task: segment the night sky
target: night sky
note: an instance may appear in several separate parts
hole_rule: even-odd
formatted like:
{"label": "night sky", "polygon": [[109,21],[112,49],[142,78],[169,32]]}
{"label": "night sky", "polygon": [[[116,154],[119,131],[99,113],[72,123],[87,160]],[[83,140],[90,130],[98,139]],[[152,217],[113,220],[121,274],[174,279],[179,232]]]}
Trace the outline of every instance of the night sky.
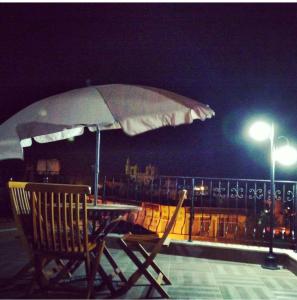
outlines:
{"label": "night sky", "polygon": [[[156,4],[150,3],[110,4],[4,4],[0,6],[0,92],[1,106],[0,123],[21,109],[34,102],[51,95],[86,86],[87,78],[93,84],[123,83],[144,85],[167,89],[210,105],[217,112],[214,119],[174,128],[165,128],[130,138],[119,130],[102,133],[101,168],[103,174],[123,173],[126,157],[143,167],[150,162],[157,165],[161,174],[174,175],[244,178],[269,178],[268,145],[251,142],[242,132],[250,119],[257,116],[268,117],[276,123],[277,133],[288,137],[293,145],[297,143],[297,4],[197,4]],[[25,150],[25,162],[39,158],[60,158],[65,171],[83,174],[91,169],[95,150],[95,134],[88,133],[72,142],[61,142],[34,146]],[[296,166],[286,170],[280,167],[276,172],[277,179],[297,180]],[[0,167],[5,174],[13,172],[12,164],[18,165],[22,162],[9,161],[0,163]]]}

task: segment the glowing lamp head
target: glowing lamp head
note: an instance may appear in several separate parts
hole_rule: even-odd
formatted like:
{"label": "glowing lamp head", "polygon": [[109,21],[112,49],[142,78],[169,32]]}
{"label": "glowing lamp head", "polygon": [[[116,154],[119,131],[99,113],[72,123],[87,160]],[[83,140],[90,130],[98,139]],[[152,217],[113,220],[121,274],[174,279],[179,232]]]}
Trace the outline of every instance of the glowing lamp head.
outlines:
{"label": "glowing lamp head", "polygon": [[257,121],[259,122],[255,122],[250,128],[249,131],[249,135],[254,139],[258,141],[263,141],[269,139],[269,138],[271,134],[271,125],[270,125],[267,123],[261,121]]}
{"label": "glowing lamp head", "polygon": [[275,156],[275,160],[283,165],[288,166],[295,164],[297,161],[297,150],[291,146],[290,145],[286,145],[276,149],[274,154]]}

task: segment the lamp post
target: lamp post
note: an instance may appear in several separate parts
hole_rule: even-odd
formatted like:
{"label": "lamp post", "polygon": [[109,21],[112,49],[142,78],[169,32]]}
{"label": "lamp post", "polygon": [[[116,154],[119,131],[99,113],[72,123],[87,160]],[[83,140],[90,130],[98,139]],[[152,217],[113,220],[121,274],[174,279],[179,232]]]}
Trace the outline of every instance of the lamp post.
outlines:
{"label": "lamp post", "polygon": [[269,139],[270,143],[270,177],[271,193],[270,216],[270,224],[269,237],[270,235],[269,244],[269,251],[262,266],[262,267],[274,270],[279,269],[277,262],[277,258],[273,252],[274,234],[274,215],[275,193],[275,165],[277,161],[286,165],[289,165],[297,161],[297,151],[293,148],[287,145],[276,149],[275,144],[275,133],[274,124],[268,124],[264,122],[255,122],[250,128],[250,136],[254,139],[259,141],[263,141]]}
{"label": "lamp post", "polygon": [[271,125],[269,138],[270,142],[270,169],[271,195],[270,216],[270,229],[269,233],[270,235],[269,252],[266,257],[263,265],[261,265],[265,268],[272,269],[280,269],[277,265],[277,261],[276,257],[273,252],[274,232],[274,215],[275,193],[275,158],[276,160],[275,153],[275,137],[274,126],[272,123]]}

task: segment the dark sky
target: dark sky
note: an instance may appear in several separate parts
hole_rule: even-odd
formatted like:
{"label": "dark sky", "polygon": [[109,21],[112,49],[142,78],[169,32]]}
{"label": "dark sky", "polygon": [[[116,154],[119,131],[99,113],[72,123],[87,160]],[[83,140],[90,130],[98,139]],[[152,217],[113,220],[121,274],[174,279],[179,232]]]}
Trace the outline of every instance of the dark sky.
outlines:
{"label": "dark sky", "polygon": [[[123,83],[148,85],[170,90],[209,104],[216,112],[216,118],[204,122],[196,121],[193,125],[162,129],[131,138],[120,131],[104,132],[102,136],[101,167],[103,173],[118,173],[123,171],[123,165],[127,156],[143,166],[147,163],[155,163],[162,174],[176,175],[251,178],[265,178],[269,177],[267,146],[255,144],[243,135],[244,126],[249,119],[256,116],[268,116],[276,122],[279,135],[286,135],[294,145],[297,141],[297,4],[194,4],[155,4],[151,3],[109,4],[5,4],[0,5],[0,94],[1,104],[0,123],[22,108],[45,97],[86,85],[86,78],[93,84]],[[76,172],[89,169],[94,157],[95,139],[94,134],[87,134],[71,144],[67,142],[34,146],[24,152],[26,160],[45,157],[57,157],[63,160],[64,167]],[[296,166],[287,170],[278,167],[276,175],[280,179],[297,179]],[[7,167],[7,162],[0,165]]]}

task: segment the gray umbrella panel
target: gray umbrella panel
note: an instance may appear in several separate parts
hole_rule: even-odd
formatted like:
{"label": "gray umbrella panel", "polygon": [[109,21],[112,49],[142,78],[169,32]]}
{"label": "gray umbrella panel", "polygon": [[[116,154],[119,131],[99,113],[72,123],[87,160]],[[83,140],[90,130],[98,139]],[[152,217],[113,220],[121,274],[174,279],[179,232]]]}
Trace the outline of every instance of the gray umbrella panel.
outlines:
{"label": "gray umbrella panel", "polygon": [[82,88],[49,97],[35,103],[25,108],[14,115],[0,126],[0,159],[18,158],[23,160],[23,152],[22,147],[30,146],[32,143],[31,138],[33,138],[38,142],[50,142],[69,138],[83,134],[85,126],[90,126],[99,125],[102,129],[110,127],[116,127],[116,123],[105,102],[95,88]]}
{"label": "gray umbrella panel", "polygon": [[96,87],[108,106],[114,117],[120,124],[122,129],[129,135],[136,135],[157,128],[167,126],[176,126],[182,124],[187,124],[192,123],[194,119],[204,120],[210,118],[214,115],[214,111],[207,106],[194,100],[185,97],[168,91],[149,87],[139,86],[117,85],[105,85]]}
{"label": "gray umbrella panel", "polygon": [[206,105],[185,97],[165,90],[141,86],[118,84],[91,86],[66,92],[43,99],[25,108],[10,118],[0,126],[0,159],[17,158],[23,159],[23,147],[31,145],[31,137],[38,142],[45,143],[65,139],[83,134],[84,127],[88,127],[91,131],[121,128],[129,135],[134,135],[165,126],[176,126],[182,124],[192,123],[196,119],[204,120],[213,116],[215,112]]}

